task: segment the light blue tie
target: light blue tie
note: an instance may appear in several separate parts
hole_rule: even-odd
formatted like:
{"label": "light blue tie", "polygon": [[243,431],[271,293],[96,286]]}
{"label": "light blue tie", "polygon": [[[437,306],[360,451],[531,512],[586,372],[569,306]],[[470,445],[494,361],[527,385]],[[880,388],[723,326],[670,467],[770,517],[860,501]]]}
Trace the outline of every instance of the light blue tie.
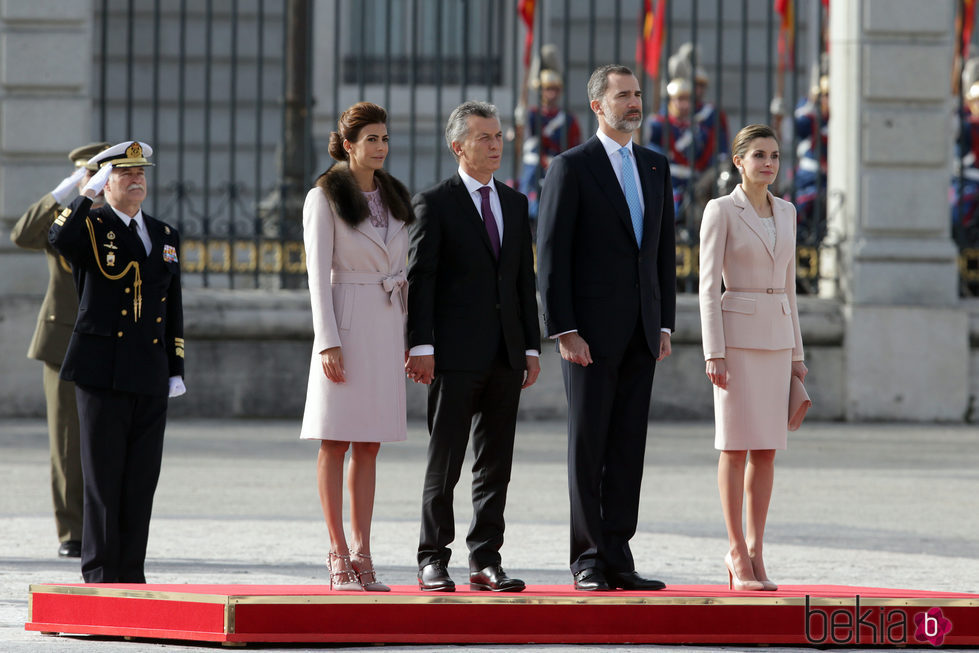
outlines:
{"label": "light blue tie", "polygon": [[629,209],[636,239],[638,244],[641,245],[643,233],[643,216],[638,187],[637,189],[633,168],[632,161],[628,147],[623,147],[619,150],[622,160],[622,180],[624,193]]}

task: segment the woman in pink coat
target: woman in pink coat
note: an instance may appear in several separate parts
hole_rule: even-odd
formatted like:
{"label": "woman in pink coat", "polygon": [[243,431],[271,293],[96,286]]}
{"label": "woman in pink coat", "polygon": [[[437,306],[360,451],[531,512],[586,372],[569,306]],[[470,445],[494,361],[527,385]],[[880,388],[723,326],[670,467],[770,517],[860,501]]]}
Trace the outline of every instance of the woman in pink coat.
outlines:
{"label": "woman in pink coat", "polygon": [[[725,559],[731,590],[777,590],[777,585],[768,579],[763,560],[763,537],[773,485],[775,450],[786,448],[789,384],[792,375],[804,378],[806,374],[795,292],[795,248],[796,214],[793,204],[772,196],[767,187],[774,182],[779,168],[779,144],[773,130],[765,125],[748,125],[738,133],[732,146],[733,160],[743,179],[731,194],[707,203],[701,227],[699,293],[706,372],[714,386],[715,420],[715,448],[719,450],[718,484],[730,547]],[[742,526],[742,509],[746,499],[747,536]]]}
{"label": "woman in pink coat", "polygon": [[[331,134],[329,153],[338,162],[322,175],[307,195],[303,210],[304,240],[314,327],[314,341],[301,438],[321,440],[317,464],[318,489],[330,537],[329,567],[331,588],[341,590],[388,591],[388,587],[377,581],[370,553],[370,532],[375,490],[376,458],[381,443],[406,439],[405,376],[405,330],[407,231],[404,226],[414,219],[406,187],[381,169],[389,150],[385,109],[362,101],[340,114],[337,131]],[[344,458],[351,449],[347,483],[350,496],[352,536],[349,545],[344,532],[342,510]]]}

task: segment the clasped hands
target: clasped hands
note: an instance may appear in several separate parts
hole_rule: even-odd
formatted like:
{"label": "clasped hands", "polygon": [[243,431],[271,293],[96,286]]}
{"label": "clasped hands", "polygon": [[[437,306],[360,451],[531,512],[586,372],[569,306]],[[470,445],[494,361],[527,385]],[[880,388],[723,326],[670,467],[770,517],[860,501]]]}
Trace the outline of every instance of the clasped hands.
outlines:
{"label": "clasped hands", "polygon": [[[407,377],[417,383],[430,384],[434,377],[434,355],[420,355],[412,356],[406,354],[405,368]],[[526,355],[526,368],[521,388],[524,389],[534,384],[539,376],[540,370],[539,358],[536,356]]]}

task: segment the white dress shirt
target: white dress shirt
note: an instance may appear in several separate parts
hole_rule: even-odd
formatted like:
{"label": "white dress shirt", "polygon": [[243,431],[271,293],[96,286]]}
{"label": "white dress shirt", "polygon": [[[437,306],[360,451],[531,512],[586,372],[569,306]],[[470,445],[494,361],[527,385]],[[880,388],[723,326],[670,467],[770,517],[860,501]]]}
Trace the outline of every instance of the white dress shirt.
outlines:
{"label": "white dress shirt", "polygon": [[110,205],[110,207],[129,229],[130,222],[136,221],[137,227],[137,233],[143,243],[146,254],[149,255],[152,248],[152,243],[142,215],[141,209],[133,216],[129,216]]}

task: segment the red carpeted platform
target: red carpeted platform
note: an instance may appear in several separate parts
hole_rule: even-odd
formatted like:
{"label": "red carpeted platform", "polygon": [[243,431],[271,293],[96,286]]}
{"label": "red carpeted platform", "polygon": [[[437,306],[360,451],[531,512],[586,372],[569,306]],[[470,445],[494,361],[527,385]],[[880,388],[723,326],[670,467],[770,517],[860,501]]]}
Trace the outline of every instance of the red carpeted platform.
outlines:
{"label": "red carpeted platform", "polygon": [[452,593],[423,593],[412,587],[397,587],[390,593],[332,592],[324,586],[194,585],[33,585],[30,589],[30,615],[25,629],[47,633],[86,634],[228,643],[270,642],[485,643],[614,643],[848,645],[900,646],[915,645],[979,645],[979,594],[947,593],[840,586],[782,586],[778,592],[732,592],[721,586],[674,586],[660,592],[577,593],[568,586],[533,586],[518,594],[459,591]]}

